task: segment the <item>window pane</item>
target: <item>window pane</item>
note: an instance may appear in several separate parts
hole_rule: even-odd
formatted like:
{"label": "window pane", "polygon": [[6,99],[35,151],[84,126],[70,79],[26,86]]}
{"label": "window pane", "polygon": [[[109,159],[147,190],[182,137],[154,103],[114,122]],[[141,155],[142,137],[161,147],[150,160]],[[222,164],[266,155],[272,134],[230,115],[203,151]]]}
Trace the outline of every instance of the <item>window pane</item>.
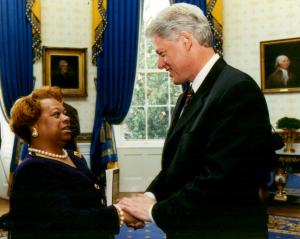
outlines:
{"label": "window pane", "polygon": [[164,139],[166,136],[167,131],[168,127],[168,122],[169,114],[168,107],[149,107],[148,110],[148,138],[151,139]]}
{"label": "window pane", "polygon": [[164,8],[170,5],[169,0],[144,0],[144,6],[141,27],[139,37],[138,61],[137,66],[136,79],[130,111],[128,113],[123,126],[124,140],[140,140],[163,139],[165,138],[170,121],[170,115],[169,111],[171,102],[171,107],[174,105],[172,97],[176,99],[178,94],[175,89],[170,88],[170,84],[167,72],[162,72],[157,69],[157,57],[152,40],[145,36],[145,30],[146,26],[157,13]]}
{"label": "window pane", "polygon": [[147,49],[146,58],[147,68],[150,69],[157,69],[157,55],[155,51],[153,43],[151,39],[146,39]]}
{"label": "window pane", "polygon": [[139,37],[139,41],[138,58],[138,69],[144,69],[145,67],[145,38],[144,27],[142,23],[142,25],[141,32]]}
{"label": "window pane", "polygon": [[167,73],[150,73],[148,74],[147,75],[147,84],[148,82],[147,92],[148,104],[151,105],[164,105],[168,104],[168,77]]}
{"label": "window pane", "polygon": [[175,106],[173,107],[171,107],[171,117],[172,117],[174,112]]}
{"label": "window pane", "polygon": [[137,75],[134,88],[132,103],[132,106],[144,105],[145,103],[145,74],[141,73],[137,73]]}
{"label": "window pane", "polygon": [[146,135],[145,128],[146,130],[145,123],[145,112],[144,107],[131,107],[130,112],[129,110],[128,116],[125,121],[124,128],[124,135],[125,139],[146,139]]}
{"label": "window pane", "polygon": [[182,92],[182,86],[180,85],[176,85],[172,82],[169,84],[171,84],[170,88],[170,92],[171,96],[170,94],[171,105],[175,105],[179,96]]}

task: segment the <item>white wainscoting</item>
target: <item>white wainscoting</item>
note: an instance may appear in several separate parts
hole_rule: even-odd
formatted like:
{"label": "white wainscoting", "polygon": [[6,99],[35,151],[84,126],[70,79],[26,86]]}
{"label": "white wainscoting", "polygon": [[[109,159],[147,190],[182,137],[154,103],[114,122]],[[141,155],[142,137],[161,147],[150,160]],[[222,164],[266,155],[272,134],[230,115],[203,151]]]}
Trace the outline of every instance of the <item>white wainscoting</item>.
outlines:
{"label": "white wainscoting", "polygon": [[147,187],[153,179],[159,172],[161,168],[161,158],[162,148],[154,148],[148,147],[144,148],[140,147],[138,148],[118,148],[119,163],[120,173],[120,192],[144,192]]}
{"label": "white wainscoting", "polygon": [[[147,187],[153,179],[159,172],[161,168],[161,158],[162,148],[158,147],[148,147],[143,148],[143,147],[136,148],[132,147],[128,148],[118,148],[119,165],[120,173],[120,179],[119,186],[120,192],[143,192]],[[81,153],[85,158],[90,168],[90,143],[79,143],[78,146]]]}
{"label": "white wainscoting", "polygon": [[79,143],[77,144],[80,152],[86,160],[89,168],[91,168],[90,165],[90,143]]}

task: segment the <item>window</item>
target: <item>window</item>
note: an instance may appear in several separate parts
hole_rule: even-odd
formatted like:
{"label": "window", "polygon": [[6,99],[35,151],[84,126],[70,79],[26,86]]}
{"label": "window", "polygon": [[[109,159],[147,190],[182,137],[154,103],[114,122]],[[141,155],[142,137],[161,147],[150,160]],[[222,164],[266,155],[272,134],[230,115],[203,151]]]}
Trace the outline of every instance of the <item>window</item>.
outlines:
{"label": "window", "polygon": [[174,108],[177,99],[182,90],[180,86],[177,86],[172,83],[166,71],[157,69],[157,56],[151,40],[145,37],[145,29],[147,24],[155,14],[165,7],[169,5],[169,0],[144,0],[144,14],[140,33],[138,55],[138,61],[135,85],[131,107],[127,116],[121,127],[121,135],[122,141],[144,141],[163,140],[166,136],[167,131],[170,124],[172,112]]}

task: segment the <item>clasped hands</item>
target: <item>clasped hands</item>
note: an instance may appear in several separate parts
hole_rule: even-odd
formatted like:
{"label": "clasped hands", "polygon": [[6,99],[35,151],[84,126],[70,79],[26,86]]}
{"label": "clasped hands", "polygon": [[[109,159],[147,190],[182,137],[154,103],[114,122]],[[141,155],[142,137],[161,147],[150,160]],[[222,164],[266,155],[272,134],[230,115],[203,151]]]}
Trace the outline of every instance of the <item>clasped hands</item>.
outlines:
{"label": "clasped hands", "polygon": [[132,197],[125,197],[119,200],[117,204],[123,211],[124,215],[124,223],[128,226],[135,228],[135,229],[142,228],[145,226],[145,222],[147,222],[151,221],[151,219],[149,213],[150,208],[152,208],[155,203],[155,201],[149,197],[143,194],[137,194],[136,196]]}

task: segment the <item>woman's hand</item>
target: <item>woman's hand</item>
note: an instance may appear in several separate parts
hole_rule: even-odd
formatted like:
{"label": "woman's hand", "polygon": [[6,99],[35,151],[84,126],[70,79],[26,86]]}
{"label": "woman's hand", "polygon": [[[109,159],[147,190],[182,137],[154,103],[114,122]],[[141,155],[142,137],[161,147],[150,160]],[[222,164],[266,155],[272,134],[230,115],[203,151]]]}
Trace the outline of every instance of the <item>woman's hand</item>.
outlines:
{"label": "woman's hand", "polygon": [[149,214],[151,209],[155,203],[155,201],[149,197],[143,194],[139,194],[134,197],[128,198],[124,198],[119,201],[119,204],[122,208],[124,212],[128,213],[132,216],[142,221],[151,221],[150,214]]}
{"label": "woman's hand", "polygon": [[127,212],[124,209],[123,211],[123,206],[119,203],[117,204],[116,204],[122,211],[124,218],[124,222],[127,226],[132,227],[136,229],[143,228],[145,225],[146,224],[142,221],[131,215]]}

